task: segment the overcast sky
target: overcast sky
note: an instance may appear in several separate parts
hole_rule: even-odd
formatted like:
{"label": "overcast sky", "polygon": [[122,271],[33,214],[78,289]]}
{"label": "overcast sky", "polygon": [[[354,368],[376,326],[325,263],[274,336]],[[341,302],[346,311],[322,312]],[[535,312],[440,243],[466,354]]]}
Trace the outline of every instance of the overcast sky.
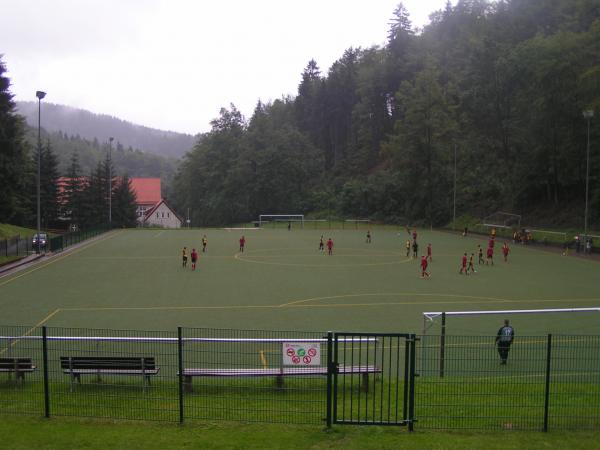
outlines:
{"label": "overcast sky", "polygon": [[[48,102],[68,105],[118,117],[128,121],[156,128],[196,134],[210,129],[209,121],[217,116],[221,107],[234,103],[246,117],[250,117],[258,99],[267,102],[285,95],[295,95],[304,68],[311,57],[316,60],[323,73],[350,47],[366,47],[385,44],[390,18],[400,0],[25,0],[0,0],[0,51],[12,82],[11,91],[17,100],[35,100],[35,90],[46,90]],[[426,25],[430,13],[444,7],[446,0],[403,0],[415,27]]]}

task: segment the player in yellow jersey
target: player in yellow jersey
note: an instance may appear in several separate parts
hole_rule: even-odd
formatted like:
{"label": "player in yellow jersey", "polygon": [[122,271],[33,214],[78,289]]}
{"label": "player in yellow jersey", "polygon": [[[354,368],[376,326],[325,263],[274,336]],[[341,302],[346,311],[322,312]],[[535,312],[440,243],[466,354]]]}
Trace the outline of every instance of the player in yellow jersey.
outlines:
{"label": "player in yellow jersey", "polygon": [[182,267],[187,267],[187,262],[188,258],[187,253],[187,248],[184,246],[182,250]]}
{"label": "player in yellow jersey", "polygon": [[202,251],[203,253],[206,252],[207,242],[207,238],[205,234],[202,239]]}

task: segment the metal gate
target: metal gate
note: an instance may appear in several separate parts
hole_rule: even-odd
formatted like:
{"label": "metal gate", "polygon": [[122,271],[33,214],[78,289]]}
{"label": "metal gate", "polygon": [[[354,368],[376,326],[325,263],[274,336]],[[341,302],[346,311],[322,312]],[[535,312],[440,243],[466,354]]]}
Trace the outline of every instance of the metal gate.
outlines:
{"label": "metal gate", "polygon": [[415,334],[383,333],[335,333],[333,345],[333,354],[332,369],[333,377],[332,422],[336,424],[371,425],[407,425],[412,432],[414,419]]}

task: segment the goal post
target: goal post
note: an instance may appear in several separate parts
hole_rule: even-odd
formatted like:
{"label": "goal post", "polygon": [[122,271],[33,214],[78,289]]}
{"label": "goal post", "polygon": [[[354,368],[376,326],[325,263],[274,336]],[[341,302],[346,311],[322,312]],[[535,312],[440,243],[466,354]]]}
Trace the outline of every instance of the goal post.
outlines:
{"label": "goal post", "polygon": [[304,228],[304,214],[260,214],[258,222],[259,227],[261,227],[267,223],[281,223],[285,222],[290,223],[299,223],[301,226],[301,228]]}
{"label": "goal post", "polygon": [[[495,337],[497,330],[501,328],[503,320],[510,318],[510,324],[515,328],[517,336],[527,336],[536,338],[532,342],[541,336],[553,333],[572,336],[590,334],[598,334],[599,324],[599,317],[596,313],[600,312],[600,307],[579,308],[533,309],[506,310],[447,311],[423,312],[423,342],[422,346],[423,352],[428,351],[427,356],[422,354],[421,359],[434,367],[440,377],[444,377],[447,370],[448,361],[452,361],[453,357],[448,357],[449,350],[453,353],[468,352],[469,357],[473,357],[473,353],[484,352],[486,348],[494,347],[494,340],[489,338]],[[481,342],[473,342],[479,335]]]}
{"label": "goal post", "polygon": [[[454,325],[451,331],[458,335],[471,334],[489,334],[489,323],[497,324],[498,320],[496,316],[500,315],[506,318],[514,318],[522,316],[528,316],[528,320],[531,325],[531,331],[527,334],[544,333],[551,331],[568,333],[586,331],[585,321],[579,316],[571,323],[565,323],[565,316],[571,313],[589,313],[600,312],[600,307],[588,307],[584,308],[525,309],[513,310],[479,310],[469,311],[423,312],[423,335],[431,334],[430,330],[435,328],[437,334],[446,334],[448,329],[448,320],[453,319]],[[593,331],[598,331],[597,317],[591,317]],[[553,324],[552,329],[543,329],[539,326],[546,327]],[[458,322],[454,319],[463,319]],[[486,328],[482,329],[482,323]],[[476,315],[478,319],[473,319]]]}
{"label": "goal post", "polygon": [[514,228],[521,229],[521,215],[499,211],[486,217],[482,221],[482,225],[492,228],[508,228],[512,229]]}

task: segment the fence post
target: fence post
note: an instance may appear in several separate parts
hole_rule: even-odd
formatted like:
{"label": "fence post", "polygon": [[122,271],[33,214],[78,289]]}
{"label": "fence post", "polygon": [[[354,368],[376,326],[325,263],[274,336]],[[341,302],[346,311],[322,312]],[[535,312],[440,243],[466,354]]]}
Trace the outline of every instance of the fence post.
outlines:
{"label": "fence post", "polygon": [[42,340],[43,362],[43,373],[44,395],[44,405],[45,417],[48,418],[50,417],[50,400],[49,391],[48,368],[48,360],[47,337],[47,330],[46,326],[42,326]]}
{"label": "fence post", "polygon": [[410,376],[409,381],[410,385],[409,396],[409,421],[408,428],[410,432],[414,431],[415,409],[415,374],[416,352],[416,334],[411,334],[409,338],[410,340]]}
{"label": "fence post", "polygon": [[179,407],[179,423],[183,425],[184,419],[184,408],[183,385],[183,347],[182,332],[182,328],[180,325],[178,328],[178,385]]}
{"label": "fence post", "polygon": [[552,337],[552,334],[548,334],[547,341],[547,353],[546,362],[545,385],[545,390],[544,413],[544,418],[543,431],[546,432],[548,431],[549,400],[551,364]]}
{"label": "fence post", "polygon": [[327,407],[326,422],[327,428],[331,428],[332,424],[332,399],[333,375],[334,371],[333,356],[333,333],[330,331],[328,331],[327,336]]}
{"label": "fence post", "polygon": [[442,312],[441,326],[440,345],[440,377],[444,378],[445,353],[445,349],[446,327],[446,313]]}

